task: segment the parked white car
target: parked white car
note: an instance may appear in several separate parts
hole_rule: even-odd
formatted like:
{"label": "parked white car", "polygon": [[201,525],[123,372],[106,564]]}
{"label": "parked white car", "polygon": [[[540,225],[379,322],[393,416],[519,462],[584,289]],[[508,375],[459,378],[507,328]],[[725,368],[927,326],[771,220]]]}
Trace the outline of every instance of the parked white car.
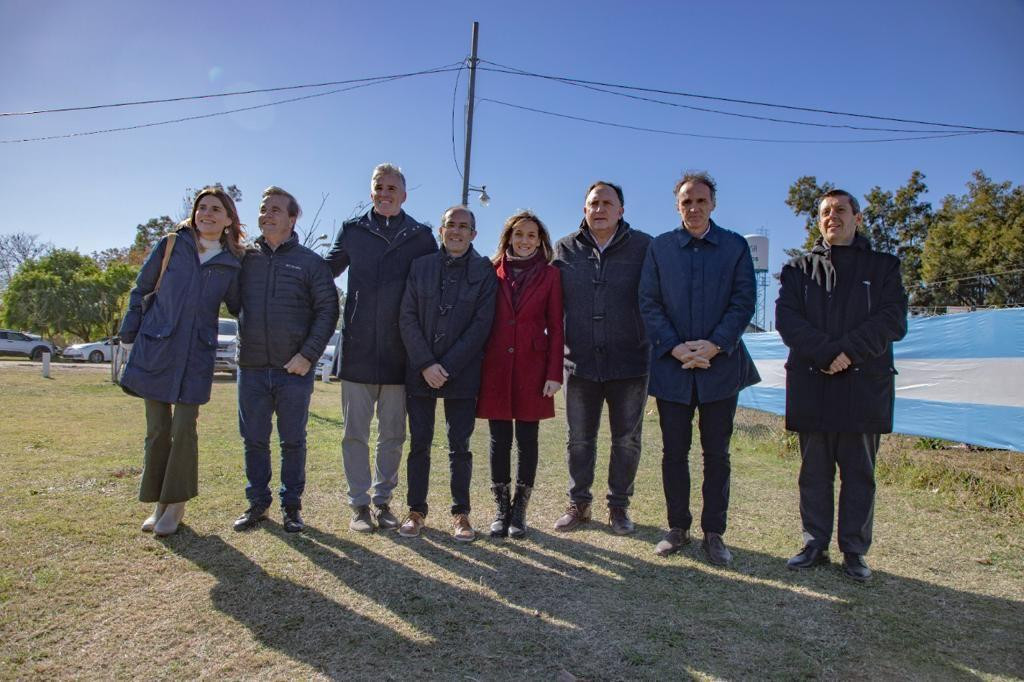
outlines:
{"label": "parked white car", "polygon": [[329,377],[337,376],[340,368],[340,331],[336,331],[332,336],[327,345],[323,354],[317,364],[316,372],[318,377],[322,377],[326,371]]}
{"label": "parked white car", "polygon": [[113,346],[112,339],[108,338],[97,341],[88,343],[74,344],[67,347],[63,350],[61,356],[65,359],[76,361],[87,361],[91,363],[110,362],[113,354]]}
{"label": "parked white car", "polygon": [[35,361],[41,360],[44,352],[49,352],[51,357],[55,357],[55,349],[52,343],[43,339],[37,335],[17,331],[0,329],[0,355],[26,356]]}
{"label": "parked white car", "polygon": [[218,318],[218,337],[215,366],[215,371],[226,371],[237,375],[238,321],[230,318]]}

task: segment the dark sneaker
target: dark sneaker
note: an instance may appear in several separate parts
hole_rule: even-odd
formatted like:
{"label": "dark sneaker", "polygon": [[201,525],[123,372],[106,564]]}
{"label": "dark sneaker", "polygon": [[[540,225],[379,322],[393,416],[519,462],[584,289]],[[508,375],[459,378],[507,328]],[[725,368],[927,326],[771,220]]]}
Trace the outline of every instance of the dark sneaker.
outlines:
{"label": "dark sneaker", "polygon": [[233,522],[233,529],[236,531],[243,531],[251,529],[267,518],[267,507],[250,507]]}
{"label": "dark sneaker", "polygon": [[614,533],[618,535],[625,535],[635,532],[634,522],[629,518],[626,507],[609,507],[609,523]]}
{"label": "dark sneaker", "polygon": [[293,533],[303,532],[305,526],[298,507],[286,507],[283,511],[283,527],[286,532]]}
{"label": "dark sneaker", "polygon": [[353,506],[353,516],[349,523],[349,529],[355,532],[366,533],[374,532],[375,527],[371,515],[369,505]]}
{"label": "dark sneaker", "polygon": [[391,512],[388,504],[382,504],[380,505],[375,505],[374,517],[378,527],[382,529],[394,529],[399,527],[399,521],[395,515]]}
{"label": "dark sneaker", "polygon": [[865,560],[863,555],[849,552],[844,553],[843,569],[846,576],[858,582],[867,582],[871,577],[872,573]]}
{"label": "dark sneaker", "polygon": [[787,568],[794,570],[806,569],[822,565],[826,565],[830,563],[828,552],[819,548],[807,545],[796,555],[787,561]]}
{"label": "dark sneaker", "polygon": [[588,503],[580,503],[572,502],[567,508],[565,513],[555,522],[554,527],[555,531],[566,532],[571,531],[583,524],[591,520],[591,505]]}
{"label": "dark sneaker", "polygon": [[715,533],[705,533],[704,539],[702,545],[705,553],[710,563],[719,566],[728,566],[732,559],[731,553],[725,545],[721,534]]}
{"label": "dark sneaker", "polygon": [[691,542],[691,537],[688,529],[676,528],[671,528],[656,546],[654,552],[660,556],[667,556],[678,551],[684,546]]}

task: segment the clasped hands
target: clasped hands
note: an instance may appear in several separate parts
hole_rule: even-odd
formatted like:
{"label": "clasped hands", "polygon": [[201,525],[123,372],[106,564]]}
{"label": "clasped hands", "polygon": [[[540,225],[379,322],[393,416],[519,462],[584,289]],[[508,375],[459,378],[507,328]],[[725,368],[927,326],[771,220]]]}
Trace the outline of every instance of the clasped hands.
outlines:
{"label": "clasped hands", "polygon": [[710,341],[702,339],[682,342],[675,346],[670,354],[682,364],[683,369],[708,369],[712,358],[720,352],[719,348]]}
{"label": "clasped hands", "polygon": [[449,377],[449,373],[445,369],[440,363],[434,363],[421,371],[422,376],[428,385],[434,389],[440,389],[447,381]]}
{"label": "clasped hands", "polygon": [[850,359],[844,352],[841,352],[831,363],[828,369],[819,370],[824,374],[831,375],[841,372],[847,369],[852,365],[852,361]]}

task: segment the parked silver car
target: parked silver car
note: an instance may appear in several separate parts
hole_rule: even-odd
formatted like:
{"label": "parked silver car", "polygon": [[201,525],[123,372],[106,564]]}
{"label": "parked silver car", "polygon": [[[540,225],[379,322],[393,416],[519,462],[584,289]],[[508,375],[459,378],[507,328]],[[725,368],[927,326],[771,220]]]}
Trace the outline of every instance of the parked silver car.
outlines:
{"label": "parked silver car", "polygon": [[44,352],[48,352],[55,357],[55,349],[52,343],[43,339],[37,335],[11,330],[0,329],[0,355],[26,356],[35,361],[41,360]]}
{"label": "parked silver car", "polygon": [[230,318],[218,318],[218,335],[215,365],[215,371],[227,371],[237,376],[238,321]]}

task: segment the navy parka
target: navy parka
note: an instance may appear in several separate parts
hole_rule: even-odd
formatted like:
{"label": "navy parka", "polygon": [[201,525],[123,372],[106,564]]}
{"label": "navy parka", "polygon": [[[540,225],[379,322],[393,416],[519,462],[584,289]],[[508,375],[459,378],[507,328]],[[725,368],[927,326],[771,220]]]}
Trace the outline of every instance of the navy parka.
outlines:
{"label": "navy parka", "polygon": [[413,259],[438,251],[437,244],[429,228],[419,223],[404,211],[389,219],[377,217],[381,220],[400,221],[390,239],[376,228],[372,209],[361,217],[343,223],[335,242],[325,258],[335,278],[348,269],[347,292],[343,315],[341,374],[342,380],[367,384],[405,384],[406,354],[399,329],[399,312],[408,275]]}
{"label": "navy parka", "polygon": [[169,403],[204,404],[210,399],[217,343],[219,307],[223,300],[234,313],[239,309],[238,279],[241,263],[232,253],[225,249],[201,265],[192,228],[180,228],[160,288],[147,312],[143,316],[141,309],[143,297],[155,289],[168,239],[161,239],[141,268],[129,300],[129,306],[118,334],[123,342],[134,344],[120,384],[126,391],[143,398]]}

